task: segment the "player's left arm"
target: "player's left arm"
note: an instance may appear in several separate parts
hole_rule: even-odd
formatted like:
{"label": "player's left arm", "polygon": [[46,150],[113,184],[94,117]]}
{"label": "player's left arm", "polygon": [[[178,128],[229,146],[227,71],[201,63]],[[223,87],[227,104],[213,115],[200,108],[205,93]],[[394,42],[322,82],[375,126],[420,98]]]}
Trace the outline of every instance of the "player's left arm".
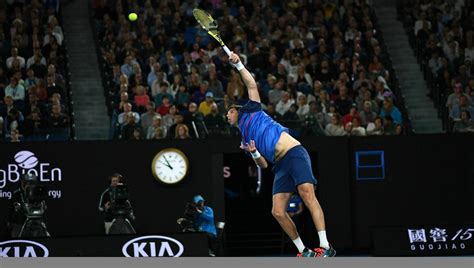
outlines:
{"label": "player's left arm", "polygon": [[[250,144],[241,144],[240,148],[250,153],[251,154],[253,159],[258,166],[262,168],[267,168],[268,166],[268,164],[265,158],[258,153],[255,145],[255,141],[251,139]],[[255,154],[258,154],[258,157],[255,156]]]}

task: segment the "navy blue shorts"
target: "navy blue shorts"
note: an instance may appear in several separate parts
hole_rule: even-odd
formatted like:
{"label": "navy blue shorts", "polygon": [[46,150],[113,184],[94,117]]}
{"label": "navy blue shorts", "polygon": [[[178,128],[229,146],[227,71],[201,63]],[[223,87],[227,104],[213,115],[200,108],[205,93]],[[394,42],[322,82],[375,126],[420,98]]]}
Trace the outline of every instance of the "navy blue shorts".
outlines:
{"label": "navy blue shorts", "polygon": [[304,183],[308,183],[317,184],[317,181],[313,175],[310,158],[308,153],[304,147],[299,145],[289,150],[283,158],[276,162],[274,168],[275,177],[273,185],[273,195],[277,193],[292,193],[297,191],[297,186]]}

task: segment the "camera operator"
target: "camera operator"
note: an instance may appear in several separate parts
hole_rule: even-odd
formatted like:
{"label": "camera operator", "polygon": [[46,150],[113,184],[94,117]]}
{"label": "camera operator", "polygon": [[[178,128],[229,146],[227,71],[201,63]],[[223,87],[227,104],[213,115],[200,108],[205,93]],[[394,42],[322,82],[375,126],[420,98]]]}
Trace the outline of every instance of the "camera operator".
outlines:
{"label": "camera operator", "polygon": [[8,225],[10,232],[12,238],[21,237],[40,237],[49,236],[46,225],[44,221],[44,215],[47,208],[45,201],[45,189],[39,182],[36,175],[32,174],[25,174],[21,177],[20,188],[14,191],[12,198],[12,203],[10,210],[8,221]]}
{"label": "camera operator", "polygon": [[25,196],[26,181],[24,177],[20,181],[20,187],[14,191],[12,197],[12,201],[9,214],[7,226],[12,238],[19,237],[20,232],[23,225],[26,220],[26,215],[24,210]]}
{"label": "camera operator", "polygon": [[208,206],[205,206],[205,199],[201,195],[197,195],[192,199],[195,205],[195,212],[194,225],[197,231],[204,232],[207,234],[208,240],[209,252],[209,256],[215,256],[215,248],[217,240],[217,235],[216,228],[214,220],[214,214],[213,209]]}
{"label": "camera operator", "polygon": [[135,233],[131,221],[135,220],[132,207],[128,199],[128,187],[123,182],[123,176],[118,173],[114,173],[109,177],[110,185],[101,195],[98,208],[104,215],[104,225],[106,234],[127,233]]}

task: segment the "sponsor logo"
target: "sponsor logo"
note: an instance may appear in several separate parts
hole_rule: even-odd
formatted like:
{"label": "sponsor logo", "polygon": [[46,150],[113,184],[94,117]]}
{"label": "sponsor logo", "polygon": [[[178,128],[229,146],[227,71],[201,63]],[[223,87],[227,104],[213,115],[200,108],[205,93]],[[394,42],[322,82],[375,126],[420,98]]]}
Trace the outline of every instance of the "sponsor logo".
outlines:
{"label": "sponsor logo", "polygon": [[0,242],[0,257],[48,257],[49,253],[48,249],[43,245],[37,242],[26,240],[7,240],[9,241]]}
{"label": "sponsor logo", "polygon": [[184,251],[184,247],[181,242],[175,239],[165,236],[152,235],[148,236],[144,236],[133,239],[124,244],[122,248],[122,252],[125,257],[178,257],[182,255]]}
{"label": "sponsor logo", "polygon": [[25,173],[36,175],[41,182],[45,182],[62,181],[62,170],[59,168],[53,168],[51,163],[45,162],[40,162],[37,156],[33,152],[27,151],[20,151],[14,155],[13,159],[14,163],[10,163],[5,167],[0,169],[0,189],[2,189],[6,186],[8,182],[15,183],[19,181],[22,175],[27,174]]}
{"label": "sponsor logo", "polygon": [[427,229],[424,228],[420,229],[408,229],[408,236],[410,244],[410,249],[412,252],[427,251],[449,251],[464,250],[466,247],[466,243],[472,239],[474,232],[474,228],[462,228],[450,233],[447,229],[437,228]]}

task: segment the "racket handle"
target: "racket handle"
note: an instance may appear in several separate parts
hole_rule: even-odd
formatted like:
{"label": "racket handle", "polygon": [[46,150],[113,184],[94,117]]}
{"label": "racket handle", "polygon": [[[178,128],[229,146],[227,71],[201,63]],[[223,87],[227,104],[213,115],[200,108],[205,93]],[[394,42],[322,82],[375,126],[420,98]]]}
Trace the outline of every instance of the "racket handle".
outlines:
{"label": "racket handle", "polygon": [[223,45],[222,47],[228,56],[232,55],[231,54],[231,51],[229,49],[226,45]]}

